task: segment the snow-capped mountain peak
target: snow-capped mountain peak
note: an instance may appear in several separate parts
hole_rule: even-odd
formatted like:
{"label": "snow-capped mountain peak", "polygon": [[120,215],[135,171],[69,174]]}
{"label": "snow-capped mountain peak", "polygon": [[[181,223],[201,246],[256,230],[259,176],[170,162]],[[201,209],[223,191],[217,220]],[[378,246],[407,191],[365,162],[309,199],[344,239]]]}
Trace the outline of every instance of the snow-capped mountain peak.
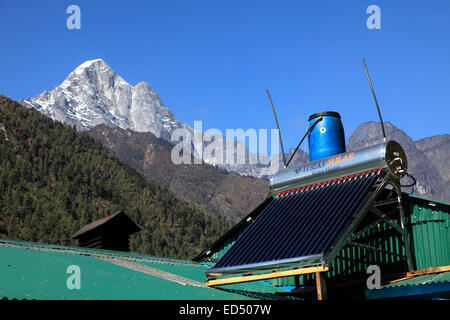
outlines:
{"label": "snow-capped mountain peak", "polygon": [[45,91],[38,96],[20,101],[25,107],[34,108],[52,118],[76,126],[78,130],[87,130],[101,123],[111,126],[141,132],[150,132],[161,138],[169,140],[172,131],[181,126],[171,111],[164,106],[159,95],[146,82],[140,82],[134,87],[116,73],[101,59],[95,59],[84,62],[68,75],[62,84],[50,91]]}
{"label": "snow-capped mountain peak", "polygon": [[[26,107],[33,108],[54,119],[71,125],[75,125],[78,130],[89,130],[100,124],[132,130],[138,132],[151,132],[157,137],[172,142],[171,137],[173,131],[178,128],[185,128],[192,138],[194,130],[187,125],[181,125],[172,112],[164,106],[158,93],[145,82],[140,82],[133,86],[112,70],[103,59],[95,59],[84,62],[71,72],[61,84],[50,91],[45,91],[36,97],[19,101]],[[247,161],[236,163],[226,163],[225,148],[221,151],[217,150],[214,155],[207,153],[199,153],[196,146],[191,148],[193,155],[205,163],[212,164],[224,169],[246,175],[250,175],[258,177],[265,176],[276,171],[279,161],[271,162],[267,155],[250,152],[242,142],[235,141],[231,144],[236,146],[233,158],[241,156],[244,160],[259,159],[258,163]],[[205,149],[211,143],[212,139],[205,139],[210,142],[202,141],[200,148]],[[226,138],[221,136],[224,148],[228,144]],[[238,150],[245,150],[244,157]],[[211,138],[209,134],[204,133],[205,137]]]}

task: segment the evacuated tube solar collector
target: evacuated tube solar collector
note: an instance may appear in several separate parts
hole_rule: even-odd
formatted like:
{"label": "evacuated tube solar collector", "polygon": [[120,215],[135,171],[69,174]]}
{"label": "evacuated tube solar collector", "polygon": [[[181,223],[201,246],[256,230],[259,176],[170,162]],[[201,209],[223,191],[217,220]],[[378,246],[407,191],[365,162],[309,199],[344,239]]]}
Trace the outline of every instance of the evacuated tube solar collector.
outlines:
{"label": "evacuated tube solar collector", "polygon": [[347,230],[345,229],[352,217],[358,217],[373,196],[374,187],[380,179],[388,179],[399,182],[402,177],[407,174],[407,159],[403,148],[395,141],[388,141],[355,151],[333,154],[336,150],[330,152],[331,156],[314,161],[304,165],[283,170],[273,176],[270,181],[271,195],[273,199],[258,217],[245,231],[214,267],[206,271],[208,277],[245,272],[250,272],[308,265],[319,265],[327,262],[332,255],[335,247]]}
{"label": "evacuated tube solar collector", "polygon": [[284,170],[273,176],[270,181],[272,200],[263,211],[216,264],[213,268],[206,271],[207,275],[212,277],[230,273],[249,272],[307,265],[316,265],[326,262],[331,251],[343,233],[347,232],[345,228],[351,218],[358,216],[372,196],[373,187],[380,178],[398,181],[406,174],[407,164],[406,154],[400,145],[394,141],[389,141],[351,152],[343,153],[315,161],[299,167]]}
{"label": "evacuated tube solar collector", "polygon": [[317,159],[304,165],[281,170],[270,179],[271,196],[273,199],[255,220],[216,264],[213,268],[206,271],[208,278],[228,274],[294,267],[305,265],[319,265],[327,262],[339,240],[346,231],[345,227],[353,217],[357,217],[364,209],[366,203],[371,201],[373,188],[381,178],[399,182],[402,177],[407,174],[407,159],[403,148],[395,141],[388,141],[351,152],[345,152],[345,140],[339,113],[329,111],[311,115],[307,134],[312,159]]}
{"label": "evacuated tube solar collector", "polygon": [[[369,211],[373,210],[378,217],[385,219],[380,209],[371,207],[388,185],[392,186],[390,193],[397,192],[397,197],[400,226],[391,221],[387,222],[402,235],[406,253],[405,256],[410,272],[412,269],[410,249],[404,226],[404,219],[401,201],[401,190],[400,179],[406,175],[412,177],[407,171],[408,164],[405,152],[397,141],[387,141],[381,115],[366,67],[363,60],[367,76],[377,107],[383,133],[383,143],[346,153],[344,132],[339,113],[330,111],[313,114],[309,119],[309,128],[288,162],[284,157],[283,147],[280,133],[280,140],[285,167],[270,179],[271,199],[256,219],[252,222],[212,268],[205,271],[208,279],[227,274],[234,274],[319,265],[328,265],[343,247],[348,244],[351,234]],[[302,166],[286,169],[306,136],[308,140],[311,162]],[[267,90],[278,128],[279,127],[272,101]]]}

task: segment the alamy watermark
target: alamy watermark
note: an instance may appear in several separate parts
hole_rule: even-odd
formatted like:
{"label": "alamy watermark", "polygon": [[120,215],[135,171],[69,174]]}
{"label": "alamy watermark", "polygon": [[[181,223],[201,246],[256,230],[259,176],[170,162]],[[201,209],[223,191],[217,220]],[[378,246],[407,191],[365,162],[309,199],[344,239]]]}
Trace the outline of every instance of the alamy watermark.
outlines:
{"label": "alamy watermark", "polygon": [[[202,121],[194,121],[194,129],[181,128],[175,129],[172,133],[171,140],[175,145],[171,153],[171,159],[174,164],[200,164],[206,162],[212,163],[216,165],[242,165],[246,164],[253,165],[257,164],[266,165],[270,164],[265,162],[268,158],[263,159],[260,155],[264,155],[268,154],[268,143],[270,140],[270,145],[271,155],[278,154],[279,150],[279,131],[276,129],[270,129],[270,139],[268,129],[258,129],[251,128],[246,130],[242,129],[226,129],[225,135],[218,129],[209,129],[203,132],[203,126]],[[248,140],[248,148],[244,145]],[[258,153],[250,150],[258,150]]]}
{"label": "alamy watermark", "polygon": [[367,7],[366,12],[366,13],[371,15],[366,19],[366,25],[368,29],[372,30],[377,29],[375,30],[380,30],[381,28],[381,10],[379,6],[377,5],[371,5]]}
{"label": "alamy watermark", "polygon": [[77,29],[81,29],[81,10],[79,6],[77,5],[69,5],[66,10],[66,13],[71,15],[67,18],[66,23],[66,27],[70,30]]}
{"label": "alamy watermark", "polygon": [[381,270],[379,266],[375,265],[371,265],[367,268],[366,273],[371,275],[367,278],[366,285],[369,290],[378,289],[382,288],[381,287]]}
{"label": "alamy watermark", "polygon": [[[366,13],[371,15],[366,19],[366,25],[368,29],[372,30],[376,29],[377,30],[381,30],[381,10],[379,6],[372,4],[367,7]],[[79,6],[72,4],[67,7],[66,12],[69,16],[66,21],[66,25],[69,30],[81,29],[81,10]]]}
{"label": "alamy watermark", "polygon": [[66,272],[68,274],[72,274],[67,278],[66,282],[66,285],[69,290],[77,289],[81,289],[81,270],[79,266],[75,265],[71,265],[67,267]]}

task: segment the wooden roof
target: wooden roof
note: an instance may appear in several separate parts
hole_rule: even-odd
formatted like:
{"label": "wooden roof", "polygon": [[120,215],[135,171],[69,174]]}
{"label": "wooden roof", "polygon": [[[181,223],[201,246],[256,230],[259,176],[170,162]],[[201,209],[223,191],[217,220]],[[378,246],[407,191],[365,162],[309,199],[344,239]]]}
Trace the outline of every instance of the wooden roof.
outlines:
{"label": "wooden roof", "polygon": [[111,215],[102,219],[97,220],[83,227],[74,234],[73,233],[72,238],[76,239],[85,234],[100,228],[100,227],[105,228],[111,227],[112,228],[117,228],[117,232],[123,232],[127,234],[131,234],[140,231],[142,227],[138,225],[127,215],[123,211],[119,211]]}

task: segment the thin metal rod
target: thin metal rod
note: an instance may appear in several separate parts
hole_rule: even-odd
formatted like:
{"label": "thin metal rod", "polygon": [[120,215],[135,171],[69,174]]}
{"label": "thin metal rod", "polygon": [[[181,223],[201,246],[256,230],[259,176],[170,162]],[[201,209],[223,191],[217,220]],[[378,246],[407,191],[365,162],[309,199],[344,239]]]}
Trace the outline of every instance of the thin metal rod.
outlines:
{"label": "thin metal rod", "polygon": [[381,218],[388,224],[391,226],[402,235],[406,234],[406,230],[400,226],[395,222],[393,220],[389,219],[387,214],[383,213],[382,211],[377,208],[373,206],[370,210],[370,212],[374,213],[376,215]]}
{"label": "thin metal rod", "polygon": [[[379,218],[369,225],[362,229],[356,233],[350,238],[346,241],[350,242],[356,239],[365,232],[369,230],[377,225],[383,221],[383,219],[381,218]],[[395,210],[397,210],[396,208]]]}
{"label": "thin metal rod", "polygon": [[363,57],[363,62],[366,75],[371,90],[374,98],[378,113],[380,120],[383,136],[384,141],[386,141],[386,137],[384,125],[381,114],[379,106],[370,78],[367,68],[364,58]]}
{"label": "thin metal rod", "polygon": [[287,166],[286,161],[286,159],[283,146],[281,134],[280,127],[278,121],[273,103],[270,95],[268,89],[266,89],[267,94],[273,111],[276,123],[278,130],[279,135],[279,139],[282,151],[284,167],[286,167]]}
{"label": "thin metal rod", "polygon": [[392,186],[395,191],[397,194],[399,215],[400,221],[400,226],[404,231],[403,236],[402,234],[405,250],[406,259],[408,270],[409,272],[413,272],[414,268],[410,243],[410,237],[407,231],[406,227],[404,211],[403,206],[402,195],[401,188],[398,183],[393,183]]}
{"label": "thin metal rod", "polygon": [[388,251],[378,248],[369,245],[363,244],[362,244],[351,241],[351,242],[348,243],[349,245],[356,246],[379,252],[390,255],[400,257],[404,259],[407,257],[404,255],[393,252]]}
{"label": "thin metal rod", "polygon": [[406,257],[408,270],[409,272],[413,272],[414,268],[413,264],[412,257],[410,242],[410,237],[406,231],[404,210],[403,208],[401,191],[399,191],[398,194],[398,204],[400,219],[401,226],[405,231],[403,235],[403,240],[405,248]]}
{"label": "thin metal rod", "polygon": [[323,119],[323,117],[319,117],[314,123],[308,130],[301,140],[300,142],[297,146],[287,163],[286,162],[286,167],[287,167],[293,158],[295,154],[298,150],[300,146],[304,140],[311,131],[317,124],[319,122]]}

